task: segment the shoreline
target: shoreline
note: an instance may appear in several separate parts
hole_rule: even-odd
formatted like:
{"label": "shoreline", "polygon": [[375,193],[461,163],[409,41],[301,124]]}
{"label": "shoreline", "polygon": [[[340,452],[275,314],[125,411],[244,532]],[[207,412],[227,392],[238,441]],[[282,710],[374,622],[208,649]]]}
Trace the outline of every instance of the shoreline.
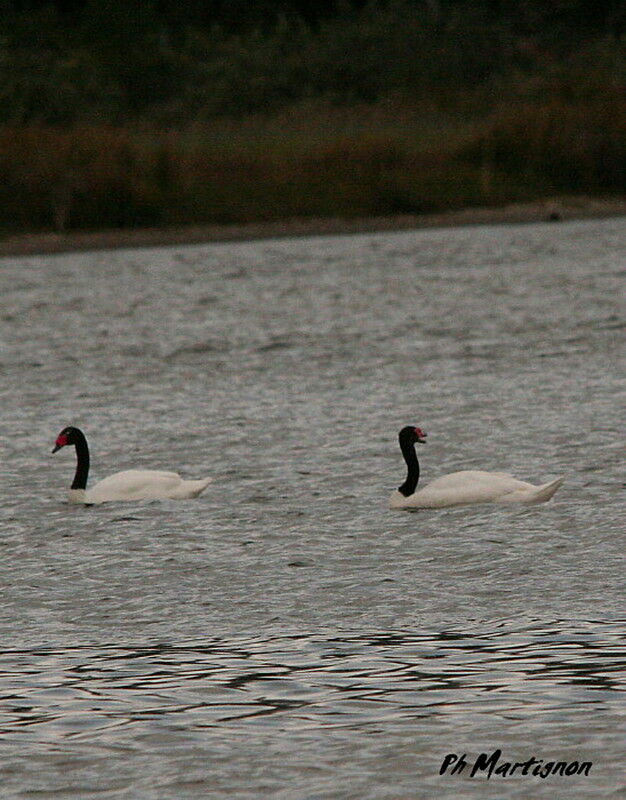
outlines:
{"label": "shoreline", "polygon": [[474,225],[569,221],[581,219],[603,218],[626,215],[626,198],[605,199],[582,196],[554,198],[526,203],[511,204],[500,207],[475,207],[429,214],[405,214],[394,216],[351,218],[317,218],[295,219],[239,224],[219,224],[193,225],[175,228],[152,228],[59,233],[39,233],[12,235],[0,240],[0,257],[40,255],[98,250],[127,249],[261,240],[275,238],[334,235]]}

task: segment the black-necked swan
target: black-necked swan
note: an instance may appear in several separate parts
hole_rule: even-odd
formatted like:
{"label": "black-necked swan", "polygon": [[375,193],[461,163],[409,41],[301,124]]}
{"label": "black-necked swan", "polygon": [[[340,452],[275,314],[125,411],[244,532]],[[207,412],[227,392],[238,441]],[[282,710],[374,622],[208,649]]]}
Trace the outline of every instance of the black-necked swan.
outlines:
{"label": "black-necked swan", "polygon": [[100,481],[90,489],[86,489],[90,463],[89,450],[85,436],[79,428],[70,426],[63,429],[57,438],[52,453],[68,445],[75,445],[77,462],[75,475],[68,496],[69,503],[96,504],[113,501],[128,501],[150,499],[186,499],[198,496],[213,479],[209,478],[198,480],[183,480],[177,473],[164,471],[142,470],[129,470],[116,473]]}
{"label": "black-necked swan", "polygon": [[390,507],[397,509],[426,508],[440,508],[466,504],[487,502],[531,504],[545,502],[552,497],[564,481],[562,477],[545,484],[538,486],[519,480],[507,473],[468,470],[455,472],[436,479],[418,491],[416,491],[420,470],[415,448],[415,443],[426,443],[426,433],[418,427],[406,426],[399,433],[399,441],[401,450],[407,465],[407,479],[390,497]]}

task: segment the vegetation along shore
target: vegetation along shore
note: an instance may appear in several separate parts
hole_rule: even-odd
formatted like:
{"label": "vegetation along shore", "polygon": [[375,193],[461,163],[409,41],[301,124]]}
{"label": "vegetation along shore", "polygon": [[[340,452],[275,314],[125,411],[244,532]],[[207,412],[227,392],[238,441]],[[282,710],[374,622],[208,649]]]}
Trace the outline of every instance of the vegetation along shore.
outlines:
{"label": "vegetation along shore", "polygon": [[24,233],[5,237],[0,243],[0,257],[37,255],[79,251],[151,247],[318,235],[330,235],[481,224],[504,224],[542,222],[556,222],[580,219],[626,216],[626,200],[578,197],[556,198],[531,203],[506,205],[497,207],[475,207],[445,212],[415,215],[405,214],[382,217],[326,218],[304,218],[241,224],[203,225],[162,228],[110,229],[106,230]]}
{"label": "vegetation along shore", "polygon": [[0,236],[5,253],[27,248],[25,234],[47,234],[34,248],[68,247],[75,232],[112,231],[110,241],[123,241],[126,231],[143,230],[156,241],[253,236],[278,229],[356,228],[415,224],[413,220],[466,209],[546,206],[549,198],[567,196],[570,206],[621,202],[626,195],[626,47],[623,4],[607,0],[547,4],[536,0],[492,3],[485,0],[400,0],[307,4],[291,0],[268,0],[264,3],[170,2],[131,4],[117,0],[49,0],[41,2],[5,2],[0,22]]}

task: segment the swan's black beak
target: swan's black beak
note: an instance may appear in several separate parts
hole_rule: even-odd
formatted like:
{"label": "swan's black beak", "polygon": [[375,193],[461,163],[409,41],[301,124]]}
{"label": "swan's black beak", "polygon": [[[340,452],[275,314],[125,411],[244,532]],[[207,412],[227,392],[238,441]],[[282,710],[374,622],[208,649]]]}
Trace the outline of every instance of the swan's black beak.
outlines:
{"label": "swan's black beak", "polygon": [[52,454],[56,453],[57,451],[61,449],[62,445],[55,444],[55,445],[51,452],[52,452]]}

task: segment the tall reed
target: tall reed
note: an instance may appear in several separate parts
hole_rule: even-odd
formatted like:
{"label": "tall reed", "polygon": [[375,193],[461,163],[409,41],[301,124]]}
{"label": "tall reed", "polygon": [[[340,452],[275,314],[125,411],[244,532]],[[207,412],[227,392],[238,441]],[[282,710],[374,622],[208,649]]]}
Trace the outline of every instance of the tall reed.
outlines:
{"label": "tall reed", "polygon": [[587,105],[558,101],[505,105],[485,116],[449,116],[397,103],[362,105],[352,109],[318,105],[306,106],[271,117],[255,115],[243,120],[217,120],[180,129],[153,130],[136,126],[80,125],[65,129],[42,125],[0,128],[0,225],[5,231],[84,229],[262,221],[296,217],[384,215],[421,212],[538,198],[557,192],[611,194],[626,192],[626,114],[615,97],[607,96]]}

